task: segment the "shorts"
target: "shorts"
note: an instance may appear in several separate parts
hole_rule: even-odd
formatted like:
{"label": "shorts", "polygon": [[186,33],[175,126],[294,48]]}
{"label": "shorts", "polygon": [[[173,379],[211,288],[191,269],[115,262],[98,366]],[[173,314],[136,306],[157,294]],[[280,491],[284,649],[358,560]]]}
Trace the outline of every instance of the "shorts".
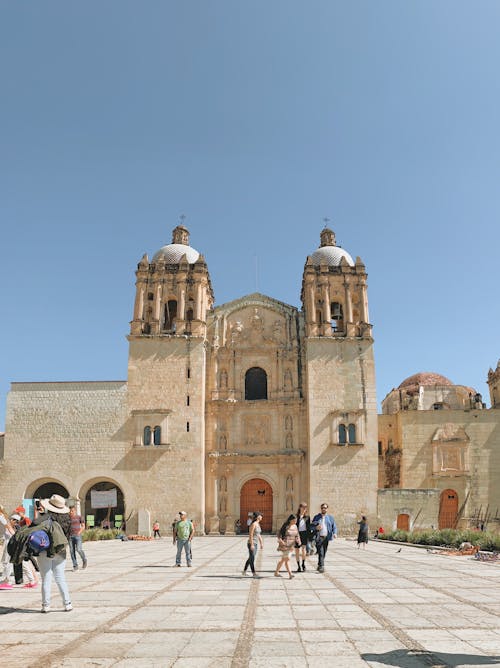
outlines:
{"label": "shorts", "polygon": [[299,531],[300,541],[302,546],[306,546],[309,540],[308,537],[308,532],[306,531],[301,531],[300,533]]}

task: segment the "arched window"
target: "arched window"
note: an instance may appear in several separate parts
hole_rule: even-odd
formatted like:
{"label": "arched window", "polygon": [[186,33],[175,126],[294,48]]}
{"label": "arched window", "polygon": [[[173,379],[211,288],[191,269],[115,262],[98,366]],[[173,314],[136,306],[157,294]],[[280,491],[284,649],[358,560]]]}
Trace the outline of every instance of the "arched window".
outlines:
{"label": "arched window", "polygon": [[189,308],[186,313],[186,319],[189,323],[190,322],[192,321],[194,316],[193,309],[191,308]]}
{"label": "arched window", "polygon": [[267,376],[265,371],[261,368],[257,367],[253,367],[248,370],[245,375],[245,400],[267,400]]}
{"label": "arched window", "polygon": [[356,426],[352,423],[348,425],[348,439],[350,444],[355,444],[356,442]]}
{"label": "arched window", "polygon": [[161,427],[159,426],[155,426],[153,432],[153,442],[155,446],[157,446],[161,444]]}
{"label": "arched window", "polygon": [[340,424],[338,428],[339,436],[339,444],[344,445],[347,443],[347,437],[346,428],[344,424]]}
{"label": "arched window", "polygon": [[143,445],[148,446],[151,444],[151,428],[150,426],[146,426],[145,428],[144,426],[143,439]]}
{"label": "arched window", "polygon": [[164,306],[164,329],[168,331],[175,331],[175,321],[177,314],[177,300],[169,300]]}

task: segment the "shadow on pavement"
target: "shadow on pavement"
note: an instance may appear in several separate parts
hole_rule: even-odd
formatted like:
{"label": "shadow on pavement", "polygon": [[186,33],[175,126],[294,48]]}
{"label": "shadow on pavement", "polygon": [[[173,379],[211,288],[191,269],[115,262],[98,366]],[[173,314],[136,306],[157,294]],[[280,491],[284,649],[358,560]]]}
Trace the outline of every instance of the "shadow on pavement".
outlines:
{"label": "shadow on pavement", "polygon": [[400,650],[394,650],[389,652],[379,654],[373,653],[364,653],[360,656],[363,660],[400,668],[415,668],[423,666],[447,666],[452,667],[473,665],[496,666],[500,665],[500,655],[491,656],[477,655],[454,654],[439,652],[422,651]]}

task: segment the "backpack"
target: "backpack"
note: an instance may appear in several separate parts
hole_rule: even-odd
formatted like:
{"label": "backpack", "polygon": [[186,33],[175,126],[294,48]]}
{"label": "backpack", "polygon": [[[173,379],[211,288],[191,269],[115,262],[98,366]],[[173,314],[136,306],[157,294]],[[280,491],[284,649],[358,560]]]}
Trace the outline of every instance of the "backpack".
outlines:
{"label": "backpack", "polygon": [[28,541],[28,550],[32,555],[37,556],[43,551],[47,550],[50,546],[51,542],[48,534],[44,529],[39,529],[30,534]]}

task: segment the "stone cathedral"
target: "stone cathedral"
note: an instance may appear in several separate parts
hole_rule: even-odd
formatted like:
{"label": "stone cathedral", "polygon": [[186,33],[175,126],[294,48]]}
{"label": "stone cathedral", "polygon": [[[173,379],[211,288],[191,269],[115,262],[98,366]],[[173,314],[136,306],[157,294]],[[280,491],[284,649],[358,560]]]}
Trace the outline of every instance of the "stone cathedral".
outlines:
{"label": "stone cathedral", "polygon": [[[231,534],[246,521],[249,512],[259,510],[264,514],[263,529],[275,532],[285,517],[304,499],[314,511],[327,500],[341,529],[351,530],[362,513],[376,518],[378,477],[377,420],[372,328],[368,312],[367,276],[364,264],[337,245],[332,229],[321,230],[319,247],[306,257],[302,278],[301,309],[256,292],[217,307],[205,257],[190,245],[189,231],[181,224],[173,230],[172,243],[161,248],[150,260],[146,254],[138,264],[133,318],[130,325],[127,381],[56,383],[13,383],[8,399],[2,475],[2,501],[13,502],[60,493],[78,505],[85,516],[98,524],[104,513],[127,522],[127,530],[148,532],[152,520],[169,526],[178,510],[185,508],[200,532]],[[97,508],[92,492],[114,492],[112,508]],[[22,468],[16,465],[16,453],[24,452]],[[33,455],[43,450],[43,459]]]}

